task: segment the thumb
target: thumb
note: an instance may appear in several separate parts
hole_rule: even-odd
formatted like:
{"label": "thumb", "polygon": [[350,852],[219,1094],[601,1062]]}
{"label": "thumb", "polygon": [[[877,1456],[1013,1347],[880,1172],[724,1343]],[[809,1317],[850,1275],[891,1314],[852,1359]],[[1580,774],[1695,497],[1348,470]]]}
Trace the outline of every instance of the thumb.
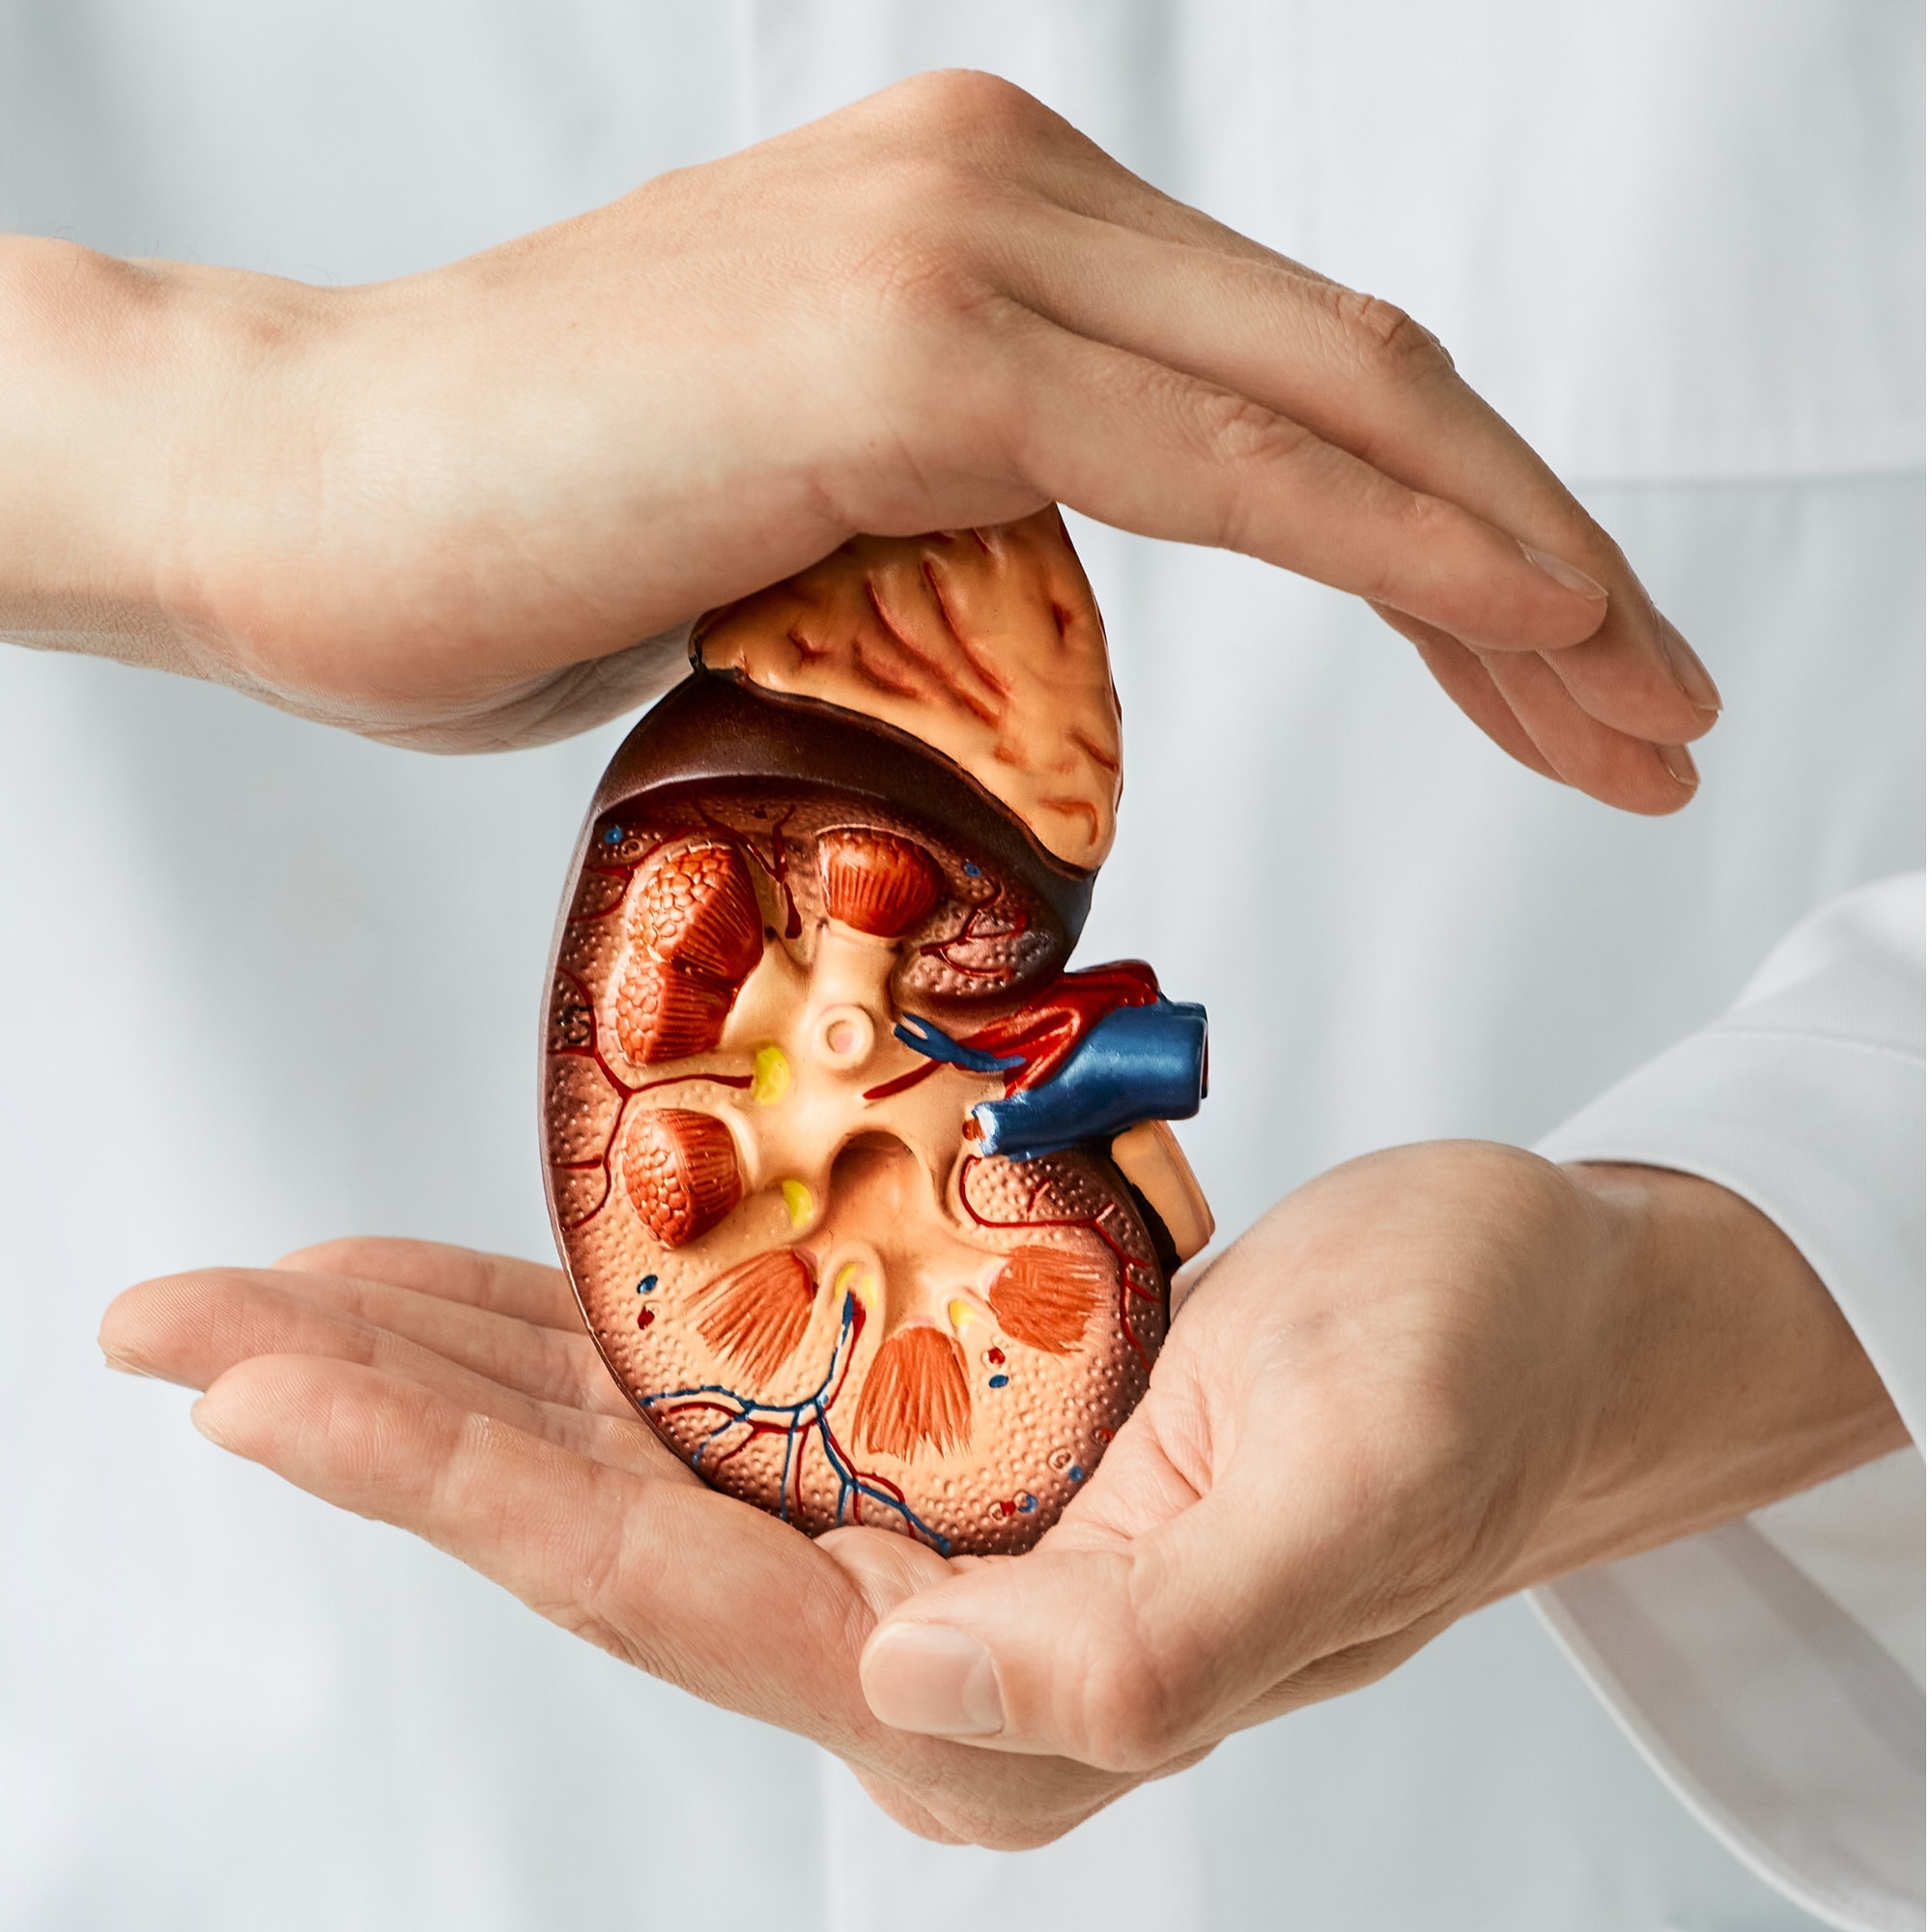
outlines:
{"label": "thumb", "polygon": [[908,1599],[880,1622],[861,1653],[860,1683],[872,1713],[887,1725],[1017,1752],[1060,1754],[1111,1772],[1149,1774],[1218,1739],[1267,1690],[1327,1649],[1337,1607],[1320,1601],[1310,1577],[1333,1566],[1310,1565],[1308,1543],[1293,1536],[1258,1537],[1256,1517],[1217,1492],[1146,1537],[1082,1544],[1051,1538],[1027,1556],[980,1566]]}

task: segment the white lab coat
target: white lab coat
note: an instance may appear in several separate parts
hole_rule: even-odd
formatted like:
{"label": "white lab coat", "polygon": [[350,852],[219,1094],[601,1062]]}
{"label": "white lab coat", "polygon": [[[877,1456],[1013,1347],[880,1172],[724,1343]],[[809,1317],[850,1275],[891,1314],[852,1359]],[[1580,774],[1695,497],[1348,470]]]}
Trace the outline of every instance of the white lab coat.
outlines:
{"label": "white lab coat", "polygon": [[[1335,1159],[1407,1138],[1468,1133],[1709,1171],[1782,1217],[1843,1303],[1916,1428],[1924,1414],[1917,1180],[1896,1149],[1918,1125],[1896,891],[1840,914],[1782,960],[1758,1004],[1691,1046],[1789,928],[1835,895],[1922,864],[1922,19],[1911,5],[1221,0],[449,4],[444,0],[97,0],[0,14],[0,225],[323,279],[394,274],[483,245],[936,64],[980,64],[1028,85],[1163,188],[1420,315],[1597,512],[1714,669],[1729,700],[1691,810],[1664,824],[1625,819],[1508,765],[1359,606],[1242,560],[1074,527],[1109,620],[1126,715],[1128,795],[1082,956],[1144,955],[1214,1016],[1215,1091],[1184,1137],[1227,1230]],[[195,1438],[178,1392],[104,1377],[91,1343],[99,1309],[127,1281],[205,1261],[254,1261],[339,1231],[404,1232],[545,1254],[530,1081],[541,959],[578,813],[621,725],[537,753],[440,762],[327,734],[216,692],[110,666],[0,652],[0,1922],[9,1927],[672,1927],[725,1913],[831,1928],[1422,1926],[1506,1932],[1763,1932],[1813,1923],[1917,1925],[1910,1747],[1922,1737],[1922,1611],[1906,1548],[1923,1529],[1918,1451],[1723,1532],[1556,1585],[1541,1612],[1668,1783],[1656,1778],[1520,1601],[1466,1620],[1381,1686],[1251,1733],[1039,1853],[930,1848],[892,1827],[815,1750],[635,1677],[409,1538],[333,1513]]]}

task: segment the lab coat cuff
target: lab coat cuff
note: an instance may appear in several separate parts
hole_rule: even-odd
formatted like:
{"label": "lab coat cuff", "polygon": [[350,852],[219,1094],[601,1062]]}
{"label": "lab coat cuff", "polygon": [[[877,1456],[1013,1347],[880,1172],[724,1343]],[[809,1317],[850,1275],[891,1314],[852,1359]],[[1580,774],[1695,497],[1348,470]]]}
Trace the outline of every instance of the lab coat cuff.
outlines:
{"label": "lab coat cuff", "polygon": [[[1831,1924],[1860,1932],[1917,1932],[1923,1927],[1923,1690],[1857,1591],[1842,1588],[1763,1512],[1757,1518],[1568,1577],[1531,1594],[1538,1612],[1640,1751],[1690,1808],[1759,1876]],[[1923,1056],[1909,1043],[1828,1026],[1766,1025],[1746,1008],[1640,1068],[1546,1139],[1537,1151],[1555,1161],[1613,1161],[1670,1168],[1713,1180],[1753,1204],[1789,1236],[1833,1294],[1921,1449],[1924,1437]],[[1847,1517],[1870,1517],[1878,1543],[1911,1563],[1903,1511],[1922,1510],[1922,1463],[1912,1450],[1830,1484]]]}

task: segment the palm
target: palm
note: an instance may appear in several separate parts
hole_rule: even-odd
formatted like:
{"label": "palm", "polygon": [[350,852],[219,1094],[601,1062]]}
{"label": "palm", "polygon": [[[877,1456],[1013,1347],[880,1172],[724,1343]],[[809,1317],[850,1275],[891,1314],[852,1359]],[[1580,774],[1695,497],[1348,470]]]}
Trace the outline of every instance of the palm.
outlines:
{"label": "palm", "polygon": [[213,1437],[332,1503],[409,1528],[497,1581],[553,1621],[697,1695],[811,1737],[846,1758],[900,1822],[928,1834],[1016,1844],[1055,1837],[1132,1781],[1051,1758],[1002,1759],[888,1729],[871,1717],[859,1689],[857,1656],[880,1614],[948,1570],[933,1552],[879,1530],[849,1530],[816,1544],[768,1516],[709,1490],[637,1415],[609,1377],[558,1269],[419,1241],[359,1239],[326,1244],[266,1270],[212,1269],[141,1285],[118,1298],[103,1321],[102,1346],[116,1365],[208,1389],[195,1419]]}
{"label": "palm", "polygon": [[1009,1722],[979,1747],[1008,1755],[1051,1748],[1124,1772],[1157,1772],[1236,1729],[1381,1676],[1468,1608],[1517,1586],[1526,1539],[1571,1462],[1565,1376],[1587,1270],[1566,1182],[1531,1156],[1471,1146],[1397,1151],[1350,1164],[1288,1198],[1215,1264],[1179,1313],[1144,1400],[1073,1506],[1029,1557],[947,1577],[891,1619],[861,1665],[875,1704],[895,1711],[897,1633],[931,1622],[973,1631],[996,1655]]}

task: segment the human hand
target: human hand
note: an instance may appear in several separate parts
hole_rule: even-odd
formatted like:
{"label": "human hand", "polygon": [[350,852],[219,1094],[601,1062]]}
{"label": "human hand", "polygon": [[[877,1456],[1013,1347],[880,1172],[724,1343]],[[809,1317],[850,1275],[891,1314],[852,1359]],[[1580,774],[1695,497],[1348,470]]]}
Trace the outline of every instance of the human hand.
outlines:
{"label": "human hand", "polygon": [[926,1836],[1021,1846],[1056,1837],[1136,1779],[1040,1757],[1019,1763],[884,1727],[866,1707],[857,1680],[858,1652],[880,1612],[947,1570],[937,1553],[879,1529],[843,1532],[835,1551],[755,1509],[712,1491],[665,1446],[611,1381],[558,1269],[416,1241],[347,1240],[305,1251],[268,1270],[213,1269],[143,1284],[119,1297],[103,1319],[102,1345],[111,1366],[206,1388],[194,1420],[212,1439],[339,1506],[408,1528],[492,1577],[544,1615],[630,1663],[720,1704],[802,1733],[842,1754],[895,1817]]}
{"label": "human hand", "polygon": [[1137,1776],[1208,1748],[1226,1733],[1377,1679],[1470,1608],[1554,1576],[1710,1527],[1905,1443],[1907,1435],[1868,1360],[1812,1270],[1774,1225],[1726,1190],[1681,1174],[1628,1168],[1559,1169],[1514,1149],[1452,1143],[1397,1150],[1347,1164],[1290,1196],[1208,1269],[1176,1320],[1146,1397],[1072,1506],[1028,1556],[980,1564],[907,1600],[868,1638],[860,1669],[873,1711],[907,1729],[967,1738],[1015,1762],[1037,1753]]}
{"label": "human hand", "polygon": [[220,269],[116,262],[63,243],[16,239],[0,247],[0,358],[16,376],[0,398],[0,632],[33,643],[94,649],[219,679],[308,715],[399,741],[460,750],[559,736],[651,697],[682,671],[674,626],[806,565],[859,530],[895,534],[1011,520],[1054,499],[1131,531],[1238,550],[1370,599],[1486,732],[1524,763],[1634,811],[1671,811],[1695,789],[1686,744],[1715,722],[1717,691],[1607,538],[1409,318],[1298,267],[1148,187],[1019,89],[982,74],[927,74],[723,161],[663,176],[610,207],[446,268],[370,287],[322,289]]}
{"label": "human hand", "polygon": [[[923,1835],[1018,1848],[1054,1838],[1132,1785],[1190,1764],[1228,1732],[1379,1676],[1467,1609],[1534,1581],[1717,1522],[1895,1446],[1904,1431],[1834,1306],[1783,1236],[1733,1196],[1687,1177],[1635,1170],[1559,1170],[1509,1149],[1449,1144],[1352,1162],[1289,1198],[1203,1277],[1158,1360],[1152,1388],[1069,1512],[1028,1557],[953,1561],[882,1530],[838,1530],[815,1543],[702,1485],[633,1413],[604,1370],[557,1270],[413,1241],[331,1242],[268,1270],[211,1270],[141,1285],[108,1310],[101,1341],[114,1366],[208,1388],[195,1420],[212,1438],[337,1504],[415,1531],[616,1656],[717,1702],[804,1733],[843,1755],[891,1815]],[[907,1639],[919,1630],[955,1633],[936,1658]],[[989,1684],[1003,1728],[980,1733]],[[966,1630],[993,1661],[976,1668]]]}

